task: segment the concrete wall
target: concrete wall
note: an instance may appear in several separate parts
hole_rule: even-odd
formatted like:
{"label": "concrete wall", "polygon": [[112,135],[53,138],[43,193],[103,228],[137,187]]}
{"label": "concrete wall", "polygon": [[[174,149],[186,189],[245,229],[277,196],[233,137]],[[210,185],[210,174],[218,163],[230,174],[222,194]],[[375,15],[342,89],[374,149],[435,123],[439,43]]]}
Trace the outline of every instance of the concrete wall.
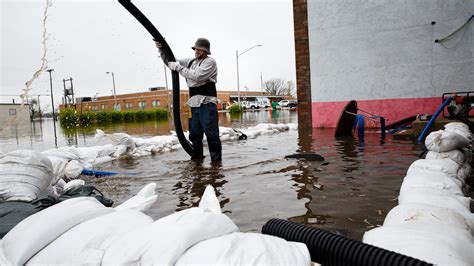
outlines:
{"label": "concrete wall", "polygon": [[0,104],[0,123],[2,126],[2,128],[6,127],[7,125],[10,126],[13,124],[17,124],[15,125],[30,123],[29,106],[28,104],[21,106],[21,104],[9,104],[5,103],[5,104],[1,103],[3,104]]}
{"label": "concrete wall", "polygon": [[371,1],[355,0],[316,0],[308,2],[308,19],[313,119],[313,127],[326,126],[334,126],[338,118],[340,110],[329,112],[325,109],[331,106],[343,106],[348,100],[356,100],[371,111],[384,115],[393,121],[421,112],[431,113],[440,103],[440,97],[444,92],[474,90],[474,64],[473,60],[474,46],[474,20],[460,32],[449,40],[441,44],[434,41],[448,35],[464,24],[474,11],[474,0],[375,0]]}

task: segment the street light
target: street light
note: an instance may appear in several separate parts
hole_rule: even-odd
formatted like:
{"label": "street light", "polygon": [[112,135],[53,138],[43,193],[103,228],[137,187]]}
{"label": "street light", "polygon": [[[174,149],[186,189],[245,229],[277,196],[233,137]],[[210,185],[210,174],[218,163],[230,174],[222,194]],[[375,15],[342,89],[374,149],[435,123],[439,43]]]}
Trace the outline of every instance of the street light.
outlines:
{"label": "street light", "polygon": [[117,111],[117,105],[116,90],[115,85],[114,72],[106,72],[106,74],[111,74],[113,83],[113,87],[114,101],[114,111]]}
{"label": "street light", "polygon": [[52,105],[53,121],[54,128],[55,144],[56,148],[57,146],[57,142],[56,127],[56,123],[55,125],[56,119],[54,107],[53,93],[52,80],[52,76],[51,72],[55,70],[53,69],[48,69],[47,72],[49,72],[50,80],[50,87],[51,101]]}
{"label": "street light", "polygon": [[255,45],[247,49],[240,53],[238,52],[240,51],[236,50],[236,56],[237,74],[237,79],[238,97],[238,103],[240,106],[240,92],[239,75],[239,62],[238,64],[239,56],[240,56],[254,48],[264,46],[259,44],[257,45]]}

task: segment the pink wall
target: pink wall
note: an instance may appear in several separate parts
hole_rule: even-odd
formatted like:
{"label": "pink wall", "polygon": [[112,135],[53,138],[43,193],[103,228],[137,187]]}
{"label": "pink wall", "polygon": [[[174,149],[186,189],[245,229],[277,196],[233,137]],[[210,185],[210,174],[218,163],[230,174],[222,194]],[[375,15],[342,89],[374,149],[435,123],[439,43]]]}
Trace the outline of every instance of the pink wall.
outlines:
{"label": "pink wall", "polygon": [[[358,108],[380,116],[384,116],[386,120],[386,125],[410,116],[418,114],[433,114],[441,104],[441,97],[432,97],[430,98],[412,98],[394,99],[372,100],[357,100]],[[312,102],[312,128],[328,127],[331,128],[336,127],[341,111],[349,101],[344,101],[340,102]],[[370,121],[367,126],[371,126]]]}

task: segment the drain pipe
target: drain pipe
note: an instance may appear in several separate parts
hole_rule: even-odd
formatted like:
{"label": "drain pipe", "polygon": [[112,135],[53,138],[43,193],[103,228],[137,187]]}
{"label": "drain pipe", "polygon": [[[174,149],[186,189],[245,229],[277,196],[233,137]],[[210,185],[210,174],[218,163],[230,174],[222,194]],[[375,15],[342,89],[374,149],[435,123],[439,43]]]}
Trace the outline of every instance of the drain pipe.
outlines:
{"label": "drain pipe", "polygon": [[[165,60],[172,61],[176,61],[176,60],[170,47],[166,41],[160,33],[154,26],[138,8],[129,0],[119,0],[119,3],[133,15],[152,36],[154,40],[158,42],[162,45],[162,49],[165,55]],[[192,155],[194,150],[191,143],[187,140],[183,132],[180,117],[180,96],[179,75],[177,71],[172,71],[173,102],[173,119],[176,133],[179,141],[184,150],[190,155]]]}
{"label": "drain pipe", "polygon": [[262,227],[262,233],[279,237],[289,241],[305,243],[309,251],[312,261],[324,265],[339,265],[368,266],[391,265],[395,266],[402,265],[432,265],[414,258],[381,248],[350,239],[322,230],[306,226],[285,220],[279,219],[271,219]]}

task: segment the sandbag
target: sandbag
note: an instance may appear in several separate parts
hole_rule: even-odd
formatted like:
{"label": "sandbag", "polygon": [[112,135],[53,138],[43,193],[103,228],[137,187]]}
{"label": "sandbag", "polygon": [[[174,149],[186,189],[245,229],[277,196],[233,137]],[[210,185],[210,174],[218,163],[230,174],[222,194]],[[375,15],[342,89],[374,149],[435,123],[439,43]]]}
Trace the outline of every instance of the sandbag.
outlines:
{"label": "sandbag", "polygon": [[[139,228],[124,235],[115,241],[106,251],[103,257],[102,264],[161,264],[172,265],[189,248],[199,242],[204,240],[238,231],[237,226],[225,215],[221,213],[220,208],[216,213],[213,207],[203,203],[201,206],[188,209],[178,212],[160,219],[149,225]],[[210,185],[205,190],[214,190]],[[216,194],[208,192],[209,197]]]}
{"label": "sandbag", "polygon": [[387,215],[382,226],[394,226],[410,224],[424,225],[444,227],[449,227],[463,229],[473,234],[474,232],[474,214],[464,214],[471,219],[466,219],[463,215],[449,209],[436,206],[423,204],[408,203],[394,207]]}
{"label": "sandbag", "polygon": [[457,212],[461,214],[466,213],[470,213],[470,204],[471,200],[469,197],[465,197],[457,195],[450,195],[444,194],[437,189],[430,188],[424,187],[414,188],[405,190],[399,195],[398,200],[400,205],[404,204],[413,203],[424,204],[446,208],[450,209]]}
{"label": "sandbag", "polygon": [[51,186],[54,186],[59,180],[65,176],[66,169],[67,163],[68,165],[68,160],[63,158],[52,156],[48,156],[48,159],[51,161],[53,169],[53,178],[51,182]]}
{"label": "sandbag", "polygon": [[179,258],[175,265],[188,265],[192,264],[201,265],[311,265],[311,260],[308,249],[305,244],[296,242],[290,242],[280,238],[268,235],[253,233],[247,233],[235,232],[219,237],[210,239],[200,242],[189,249]]}
{"label": "sandbag", "polygon": [[458,170],[460,166],[451,159],[420,159],[413,162],[410,166],[407,171],[407,176],[423,175],[427,172],[435,172],[444,173],[451,177],[456,178]]}
{"label": "sandbag", "polygon": [[10,264],[19,265],[25,264],[31,257],[65,232],[76,225],[93,218],[110,213],[113,209],[105,207],[95,199],[90,197],[81,197],[64,201],[41,211],[25,219],[16,226],[3,238],[2,247],[5,257]]}
{"label": "sandbag", "polygon": [[436,226],[434,227],[424,224],[418,225],[385,226],[373,229],[365,233],[363,237],[363,242],[406,255],[423,260],[436,265],[472,265],[474,261],[473,254],[474,248],[471,235],[466,230],[445,226]]}
{"label": "sandbag", "polygon": [[113,200],[110,199],[104,196],[103,193],[93,186],[85,185],[81,186],[77,186],[71,187],[66,190],[65,190],[63,194],[59,196],[58,201],[64,201],[72,198],[85,197],[90,197],[94,198],[102,204],[107,207],[111,207],[113,204]]}
{"label": "sandbag", "polygon": [[445,125],[444,126],[445,130],[451,132],[459,134],[463,136],[469,140],[472,141],[472,135],[470,131],[468,126],[466,124],[459,122],[451,122]]}
{"label": "sandbag", "polygon": [[51,162],[47,157],[36,151],[28,150],[19,150],[0,155],[0,201],[32,201],[45,194],[48,186],[49,186],[53,178],[53,170]]}
{"label": "sandbag", "polygon": [[452,151],[443,152],[439,152],[429,151],[426,155],[425,159],[446,159],[448,158],[452,160],[458,164],[461,165],[466,161],[465,154],[460,150],[450,150]]}
{"label": "sandbag", "polygon": [[457,149],[461,149],[470,146],[470,140],[464,136],[457,133],[444,130],[440,130],[438,131],[432,132],[427,136],[425,140],[425,144],[426,148],[430,151],[441,152],[445,152]]}
{"label": "sandbag", "polygon": [[94,218],[77,225],[64,233],[29,260],[28,264],[35,265],[101,265],[103,255],[108,246],[117,238],[123,234],[138,228],[145,226],[153,221],[150,217],[140,212],[132,210],[125,210],[114,212]]}
{"label": "sandbag", "polygon": [[84,168],[83,164],[78,161],[72,160],[67,165],[65,171],[65,177],[69,180],[71,180],[76,178],[80,175]]}
{"label": "sandbag", "polygon": [[137,194],[123,203],[115,207],[115,209],[119,210],[123,210],[130,209],[140,211],[145,211],[149,209],[156,201],[157,199],[157,195],[155,191],[156,189],[156,183],[150,183],[140,190]]}
{"label": "sandbag", "polygon": [[465,184],[461,181],[455,178],[453,178],[444,173],[440,172],[434,172],[429,171],[415,175],[411,174],[406,176],[403,180],[400,190],[400,194],[403,194],[407,190],[418,188],[432,188],[441,190],[445,194],[457,195],[464,196]]}

